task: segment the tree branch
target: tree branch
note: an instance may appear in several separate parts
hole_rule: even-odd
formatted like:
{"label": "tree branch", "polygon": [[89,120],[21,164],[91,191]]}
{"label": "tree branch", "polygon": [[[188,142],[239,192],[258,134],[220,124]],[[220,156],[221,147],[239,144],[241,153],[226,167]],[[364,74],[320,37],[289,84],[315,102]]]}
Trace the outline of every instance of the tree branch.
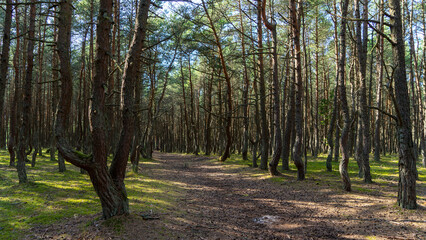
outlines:
{"label": "tree branch", "polygon": [[369,106],[370,109],[374,109],[387,116],[395,120],[396,121],[398,121],[398,118],[395,116],[377,107],[371,106]]}

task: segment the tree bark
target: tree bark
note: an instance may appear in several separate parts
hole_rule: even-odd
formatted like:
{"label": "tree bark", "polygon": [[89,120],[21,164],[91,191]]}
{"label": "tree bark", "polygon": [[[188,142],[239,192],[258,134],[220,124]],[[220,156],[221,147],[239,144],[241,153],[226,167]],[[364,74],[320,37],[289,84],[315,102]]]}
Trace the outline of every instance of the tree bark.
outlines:
{"label": "tree bark", "polygon": [[[366,78],[367,64],[368,24],[367,26],[368,14],[368,1],[363,1],[364,8],[363,9],[363,18],[364,22],[357,21],[356,26],[356,45],[359,69],[358,75],[360,82],[360,97],[359,95],[360,121],[359,138],[358,147],[360,150],[360,158],[359,160],[361,164],[364,180],[364,182],[368,183],[372,183],[369,160],[370,144],[370,111],[367,99],[367,91]],[[356,10],[355,17],[360,19],[360,0],[355,0],[355,4]]]}
{"label": "tree bark", "polygon": [[260,150],[261,152],[260,169],[264,170],[268,169],[268,161],[269,139],[269,133],[267,117],[266,108],[266,89],[264,75],[265,75],[264,70],[263,51],[264,51],[263,47],[262,14],[262,1],[258,1],[257,10],[257,32],[258,48],[259,52],[258,56],[259,76],[259,90],[260,106],[261,140],[260,145],[261,149]]}
{"label": "tree bark", "polygon": [[36,11],[35,0],[32,0],[30,8],[30,23],[28,31],[27,60],[26,72],[24,85],[23,87],[24,95],[22,111],[22,119],[19,134],[18,159],[18,163],[17,167],[19,180],[20,183],[24,183],[28,182],[26,173],[25,164],[27,154],[26,151],[30,144],[30,119],[32,99],[32,81],[34,52],[35,25]]}
{"label": "tree bark", "polygon": [[[19,68],[20,62],[19,60],[20,56],[20,38],[16,38],[16,47],[13,60],[14,76],[14,92],[13,99],[10,105],[10,137],[8,143],[8,149],[10,157],[9,166],[15,166],[15,153],[16,149],[15,149],[18,136],[18,127],[17,129],[18,123],[18,106],[20,91],[19,92],[20,86],[20,72]],[[16,33],[19,37],[20,32],[19,21],[19,15],[18,8],[15,8],[15,21],[17,22],[16,27]]]}
{"label": "tree bark", "polygon": [[5,138],[6,132],[4,127],[3,129],[3,124],[5,120],[5,114],[3,114],[6,85],[9,62],[10,40],[10,32],[12,20],[12,0],[6,0],[6,8],[3,29],[3,39],[1,56],[0,63],[0,148],[5,148],[6,144],[6,136]]}
{"label": "tree bark", "polygon": [[397,128],[398,132],[399,166],[398,196],[397,202],[400,207],[408,209],[417,209],[416,196],[416,173],[415,175],[416,166],[411,129],[410,111],[410,107],[407,83],[405,61],[405,51],[401,9],[401,4],[399,0],[390,0],[389,3],[391,18],[390,22],[392,26],[391,29],[391,37],[393,42],[392,46],[393,50],[393,55],[396,67],[394,74],[395,90],[395,109],[397,113],[398,121]]}
{"label": "tree bark", "polygon": [[275,20],[272,19],[272,23],[267,20],[266,13],[266,0],[262,0],[262,15],[263,21],[266,27],[271,31],[272,37],[272,51],[273,81],[273,113],[274,119],[273,123],[274,127],[274,149],[272,158],[269,164],[269,171],[272,176],[277,176],[281,175],[277,169],[281,155],[282,145],[281,130],[280,117],[280,84],[278,78],[278,64],[277,41],[277,32]]}
{"label": "tree bark", "polygon": [[302,158],[303,129],[303,111],[302,107],[303,93],[304,90],[303,87],[302,68],[300,44],[300,28],[298,12],[296,6],[296,0],[290,0],[290,9],[292,30],[292,34],[294,45],[294,50],[295,74],[295,83],[296,87],[295,102],[295,140],[293,148],[293,160],[297,168],[298,172],[298,180],[305,180],[305,167]]}
{"label": "tree bark", "polygon": [[347,22],[346,18],[348,11],[349,0],[343,0],[342,12],[341,27],[339,37],[340,46],[339,55],[338,62],[339,60],[338,70],[338,74],[337,78],[339,83],[339,96],[341,109],[343,116],[344,125],[341,134],[340,143],[340,147],[342,154],[342,159],[340,160],[339,169],[343,184],[343,189],[347,191],[351,191],[351,184],[348,171],[349,155],[349,147],[348,142],[349,138],[349,134],[351,126],[351,120],[347,101],[345,79],[346,48],[346,34]]}
{"label": "tree bark", "polygon": [[[378,74],[376,82],[376,103],[377,107],[381,109],[382,102],[381,97],[382,99],[382,92],[383,70],[383,57],[384,41],[383,37],[378,33],[377,39],[378,43],[377,50],[377,72]],[[374,141],[374,161],[378,162],[380,161],[381,143],[380,134],[381,136],[381,124],[382,120],[381,112],[377,111],[375,120]],[[379,10],[380,8],[379,19],[380,23],[379,30],[383,32],[384,13],[382,13],[384,5],[382,0],[380,0],[380,5]]]}
{"label": "tree bark", "polygon": [[140,3],[133,40],[127,56],[122,80],[121,101],[121,109],[123,117],[123,125],[118,147],[109,171],[107,167],[107,155],[105,137],[106,130],[104,117],[105,99],[104,85],[108,75],[108,56],[110,23],[112,8],[112,0],[101,1],[99,11],[97,33],[97,51],[95,71],[93,82],[93,97],[90,118],[93,141],[93,155],[88,156],[71,149],[65,137],[65,127],[70,109],[70,105],[72,97],[71,76],[68,70],[70,66],[70,54],[69,50],[70,44],[70,31],[72,11],[71,1],[63,0],[60,4],[61,8],[59,21],[58,44],[58,52],[60,56],[61,66],[62,94],[58,109],[55,127],[55,131],[59,152],[64,156],[66,160],[77,166],[87,170],[94,187],[100,199],[104,218],[125,214],[129,213],[129,205],[124,183],[124,179],[133,131],[133,110],[134,82],[139,76],[140,56],[145,36],[150,1],[146,0]]}
{"label": "tree bark", "polygon": [[239,18],[241,27],[240,28],[241,33],[240,33],[242,52],[242,61],[244,70],[243,77],[244,81],[243,98],[243,114],[244,118],[243,120],[244,130],[243,135],[242,152],[242,156],[243,160],[247,160],[248,151],[249,133],[249,100],[248,96],[250,84],[247,66],[246,57],[245,43],[244,28],[242,15],[242,11],[241,0],[238,1],[239,7]]}

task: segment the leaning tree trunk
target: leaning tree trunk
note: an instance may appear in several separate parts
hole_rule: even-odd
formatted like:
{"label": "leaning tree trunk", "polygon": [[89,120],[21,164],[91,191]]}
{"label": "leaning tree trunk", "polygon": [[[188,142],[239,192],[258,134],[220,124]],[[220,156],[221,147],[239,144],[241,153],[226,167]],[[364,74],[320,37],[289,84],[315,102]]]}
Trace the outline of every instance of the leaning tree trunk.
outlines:
{"label": "leaning tree trunk", "polygon": [[390,12],[392,16],[391,21],[391,34],[393,51],[393,55],[396,67],[394,74],[395,88],[395,106],[398,122],[397,127],[398,131],[399,159],[399,171],[398,194],[397,202],[400,207],[408,209],[417,209],[416,196],[416,176],[415,172],[416,168],[416,159],[414,155],[414,147],[411,130],[410,107],[407,83],[405,63],[405,51],[401,10],[401,4],[399,0],[390,0],[389,2]]}

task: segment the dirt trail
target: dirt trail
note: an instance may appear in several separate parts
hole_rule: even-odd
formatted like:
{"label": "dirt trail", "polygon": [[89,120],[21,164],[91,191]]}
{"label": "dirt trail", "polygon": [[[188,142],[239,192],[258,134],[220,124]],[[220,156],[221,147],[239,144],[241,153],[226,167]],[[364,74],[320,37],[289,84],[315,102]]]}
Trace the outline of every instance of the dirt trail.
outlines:
{"label": "dirt trail", "polygon": [[153,157],[162,163],[158,166],[165,169],[154,170],[152,177],[175,181],[184,184],[187,191],[186,196],[181,202],[180,207],[188,213],[177,217],[169,227],[179,232],[184,232],[187,239],[364,239],[371,236],[387,239],[426,239],[426,224],[425,209],[402,212],[396,208],[390,211],[388,206],[392,206],[394,199],[373,193],[364,194],[348,193],[338,190],[331,190],[329,186],[310,180],[300,183],[291,178],[281,184],[266,179],[252,176],[257,172],[246,167],[231,167],[212,161],[205,157],[156,153]]}
{"label": "dirt trail", "polygon": [[[424,208],[414,211],[403,211],[396,207],[393,198],[383,193],[381,185],[372,186],[373,191],[364,193],[346,193],[314,179],[299,182],[287,176],[282,184],[258,175],[260,171],[241,166],[224,165],[207,157],[173,154],[155,153],[154,158],[159,164],[143,164],[141,168],[149,177],[175,183],[180,188],[184,188],[182,197],[177,199],[177,206],[172,206],[168,212],[160,216],[160,220],[144,221],[134,215],[126,218],[125,228],[119,235],[92,226],[86,229],[85,233],[78,233],[78,229],[70,230],[76,233],[75,237],[81,239],[243,239],[412,239],[426,239],[426,220]],[[62,228],[60,224],[44,232],[44,236],[55,236],[48,234]],[[68,226],[79,225],[68,222]]]}

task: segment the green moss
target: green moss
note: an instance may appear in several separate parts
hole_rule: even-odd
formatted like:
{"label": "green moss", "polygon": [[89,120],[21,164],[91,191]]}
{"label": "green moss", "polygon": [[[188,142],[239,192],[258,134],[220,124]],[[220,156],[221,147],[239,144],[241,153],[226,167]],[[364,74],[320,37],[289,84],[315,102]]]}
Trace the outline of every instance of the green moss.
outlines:
{"label": "green moss", "polygon": [[77,150],[73,150],[73,154],[74,153],[80,157],[80,158],[87,159],[92,158],[92,155],[88,155],[82,152]]}
{"label": "green moss", "polygon": [[[101,212],[101,204],[94,190],[88,175],[80,174],[80,169],[66,162],[67,171],[63,173],[58,173],[58,166],[56,162],[52,162],[48,156],[38,157],[36,167],[32,168],[27,165],[27,172],[30,183],[19,185],[16,169],[9,166],[9,156],[6,151],[0,150],[0,239],[24,239],[31,227],[59,222],[66,218],[88,215],[93,215]],[[171,182],[152,179],[142,172],[138,174],[128,172],[125,181],[127,191],[130,202],[130,212],[164,212],[175,208],[175,202],[183,196],[184,187],[175,182]],[[116,233],[122,232],[121,223],[110,223]],[[160,164],[154,160],[142,159],[140,164]],[[81,227],[83,232],[85,228],[84,223]]]}

